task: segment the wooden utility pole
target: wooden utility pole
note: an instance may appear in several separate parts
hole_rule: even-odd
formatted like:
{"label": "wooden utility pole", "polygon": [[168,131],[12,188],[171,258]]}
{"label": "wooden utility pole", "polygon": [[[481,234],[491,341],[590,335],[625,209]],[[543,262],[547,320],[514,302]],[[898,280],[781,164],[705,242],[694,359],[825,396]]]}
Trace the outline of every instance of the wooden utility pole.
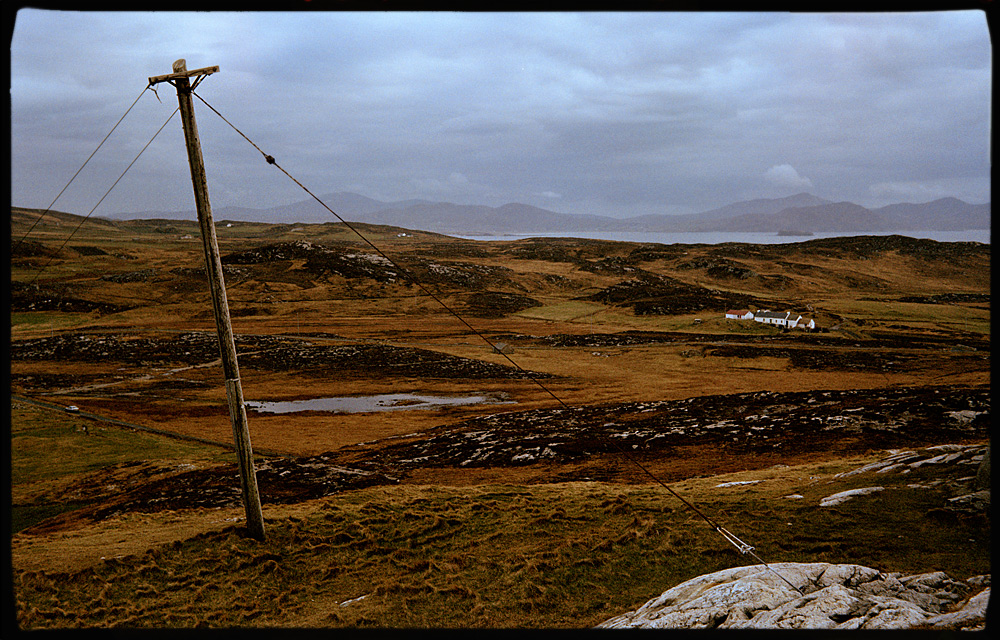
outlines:
{"label": "wooden utility pole", "polygon": [[[206,259],[206,269],[210,286],[222,360],[227,396],[238,460],[247,525],[250,535],[259,540],[265,540],[263,519],[244,400],[242,389],[221,261],[208,193],[207,181],[191,96],[193,89],[206,76],[219,71],[218,65],[189,71],[183,58],[173,63],[173,73],[149,78],[150,86],[165,81],[176,86],[194,190],[196,205]],[[193,87],[190,82],[191,77],[197,77]]]}

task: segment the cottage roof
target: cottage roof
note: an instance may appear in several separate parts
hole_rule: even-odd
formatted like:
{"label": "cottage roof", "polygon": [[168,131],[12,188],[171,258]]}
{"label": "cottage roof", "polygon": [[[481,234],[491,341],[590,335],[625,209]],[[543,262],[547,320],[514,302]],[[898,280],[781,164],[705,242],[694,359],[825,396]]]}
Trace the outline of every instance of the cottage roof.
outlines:
{"label": "cottage roof", "polygon": [[790,314],[790,312],[781,312],[765,311],[761,311],[755,314],[757,318],[787,318]]}

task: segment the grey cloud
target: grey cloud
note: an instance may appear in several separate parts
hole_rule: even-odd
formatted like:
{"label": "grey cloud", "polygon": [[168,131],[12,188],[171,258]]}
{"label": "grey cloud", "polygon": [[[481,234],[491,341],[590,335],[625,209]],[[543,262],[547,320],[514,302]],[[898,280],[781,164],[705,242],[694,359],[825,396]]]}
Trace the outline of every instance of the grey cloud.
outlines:
{"label": "grey cloud", "polygon": [[[562,211],[627,216],[653,212],[703,210],[752,197],[780,197],[809,180],[817,196],[880,205],[896,194],[937,193],[950,187],[956,196],[980,202],[989,198],[990,41],[982,14],[974,11],[905,14],[599,13],[88,13],[21,12],[12,44],[12,194],[17,205],[45,206],[143,87],[147,76],[167,73],[172,60],[185,56],[191,68],[217,63],[223,72],[204,81],[198,93],[318,192],[351,188],[381,199],[425,198],[497,205],[520,200]],[[196,104],[216,206],[270,206],[298,198],[247,144],[215,116]],[[167,132],[107,205],[127,210],[189,208],[191,198],[178,125]],[[94,158],[94,176],[116,177],[115,164],[128,160],[176,105],[171,86],[160,86],[161,104],[147,95],[109,145],[107,159]],[[99,196],[100,188],[88,185],[86,194],[67,195],[67,209],[80,210]],[[767,180],[767,170],[785,164],[795,169],[784,181]]]}

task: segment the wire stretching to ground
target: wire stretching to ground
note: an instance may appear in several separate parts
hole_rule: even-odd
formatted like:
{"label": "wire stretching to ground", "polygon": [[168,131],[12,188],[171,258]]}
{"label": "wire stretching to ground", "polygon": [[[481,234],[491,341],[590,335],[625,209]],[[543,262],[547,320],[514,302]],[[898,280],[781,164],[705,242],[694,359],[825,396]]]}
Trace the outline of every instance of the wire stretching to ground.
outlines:
{"label": "wire stretching to ground", "polygon": [[42,212],[24,235],[15,245],[11,251],[12,256],[16,252],[19,247],[41,220],[51,209],[89,162],[117,128],[140,99],[145,92],[149,88],[148,84],[128,108],[81,166],[60,191],[50,204]]}
{"label": "wire stretching to ground", "polygon": [[178,106],[153,135],[100,199],[89,212],[74,229],[50,258],[28,283],[30,285],[42,274],[56,256],[66,245],[69,241],[89,218],[103,201],[124,177],[125,175],[138,160],[159,134],[179,110]]}
{"label": "wire stretching to ground", "polygon": [[527,375],[549,395],[565,408],[569,408],[562,400],[513,360],[484,335],[469,323],[407,270],[397,263],[349,222],[332,209],[298,180],[276,162],[274,158],[266,153],[198,94],[191,92],[210,109],[262,154],[268,163],[274,166],[284,174],[375,251],[414,284],[472,332],[478,336],[517,369]]}
{"label": "wire stretching to ground", "polygon": [[[537,385],[565,409],[571,409],[566,403],[528,371],[524,369],[500,349],[491,341],[436,295],[428,289],[407,270],[400,266],[351,224],[328,206],[292,175],[278,164],[274,158],[266,153],[255,143],[198,94],[192,91],[196,97],[250,144],[264,157],[267,163],[273,165],[354,233],[363,241],[445,309],[449,313],[503,357],[513,366],[525,374]],[[754,548],[739,539],[697,508],[654,474],[625,448],[613,439],[608,439],[628,460],[700,517],[729,542],[738,548],[742,554],[749,554],[790,586],[801,594],[801,590],[777,572],[754,552]]]}

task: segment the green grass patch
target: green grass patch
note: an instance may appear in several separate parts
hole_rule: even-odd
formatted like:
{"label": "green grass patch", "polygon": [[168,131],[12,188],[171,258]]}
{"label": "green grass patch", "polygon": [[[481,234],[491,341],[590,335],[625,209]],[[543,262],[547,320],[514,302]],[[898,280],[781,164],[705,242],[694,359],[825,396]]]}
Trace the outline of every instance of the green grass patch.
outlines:
{"label": "green grass patch", "polygon": [[11,520],[10,532],[12,535],[47,519],[86,506],[85,502],[61,502],[59,503],[49,503],[25,505],[12,505],[10,510]]}
{"label": "green grass patch", "polygon": [[23,405],[12,406],[11,473],[13,486],[92,471],[109,465],[135,461],[154,460],[160,461],[177,459],[194,460],[214,459],[222,454],[217,449],[156,435],[113,427],[81,417]]}
{"label": "green grass patch", "polygon": [[14,509],[12,516],[12,532],[17,532],[46,518],[76,508],[78,504],[52,504],[41,497],[36,489],[43,485],[52,488],[83,474],[108,466],[131,462],[153,461],[164,464],[174,461],[228,461],[227,453],[214,448],[147,433],[110,426],[81,417],[19,403],[15,399],[11,409],[11,484]]}
{"label": "green grass patch", "polygon": [[94,313],[77,313],[46,311],[38,312],[11,312],[10,318],[12,333],[21,330],[48,330],[57,332],[62,330],[76,328],[86,324],[94,318]]}
{"label": "green grass patch", "polygon": [[990,310],[957,305],[910,303],[891,301],[854,300],[839,302],[835,308],[831,305],[830,310],[849,317],[881,322],[925,324],[959,326],[964,329],[989,334],[990,318]]}

